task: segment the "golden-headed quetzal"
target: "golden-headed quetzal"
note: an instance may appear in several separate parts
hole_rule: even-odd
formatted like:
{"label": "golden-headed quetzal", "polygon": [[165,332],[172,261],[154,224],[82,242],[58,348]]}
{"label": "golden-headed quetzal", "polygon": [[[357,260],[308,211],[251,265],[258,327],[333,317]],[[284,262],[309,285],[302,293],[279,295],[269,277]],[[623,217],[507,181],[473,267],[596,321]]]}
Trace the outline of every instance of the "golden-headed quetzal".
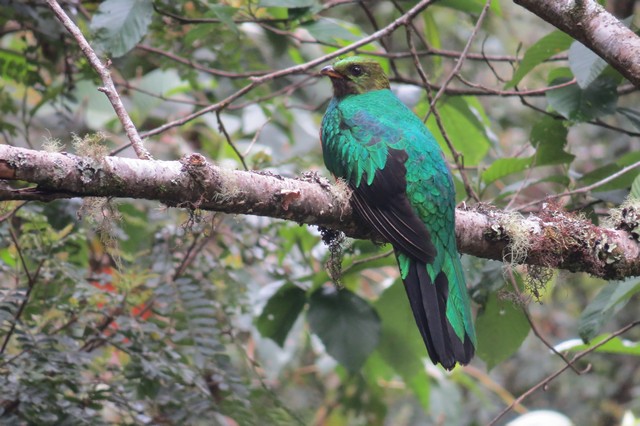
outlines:
{"label": "golden-headed quetzal", "polygon": [[420,119],[391,92],[388,79],[377,61],[355,56],[339,60],[320,72],[331,78],[334,94],[322,121],[321,136],[325,166],[337,177],[344,179],[353,191],[351,201],[356,214],[393,245],[413,314],[432,361],[450,370],[458,363],[465,364],[473,357],[476,340],[468,294],[455,240],[455,190],[451,175],[438,144]]}

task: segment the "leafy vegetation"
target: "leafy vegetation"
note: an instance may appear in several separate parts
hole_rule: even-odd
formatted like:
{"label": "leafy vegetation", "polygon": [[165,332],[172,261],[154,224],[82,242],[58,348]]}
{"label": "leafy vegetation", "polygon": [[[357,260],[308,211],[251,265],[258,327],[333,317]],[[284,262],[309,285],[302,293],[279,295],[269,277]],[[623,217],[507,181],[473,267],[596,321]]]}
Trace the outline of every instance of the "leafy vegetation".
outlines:
{"label": "leafy vegetation", "polygon": [[[577,424],[619,424],[639,416],[638,381],[637,278],[610,284],[581,274],[544,271],[463,256],[471,294],[477,308],[478,353],[471,365],[448,373],[429,365],[389,248],[362,240],[339,242],[342,258],[326,247],[316,229],[266,218],[164,208],[148,201],[88,199],[47,202],[2,201],[0,214],[0,424],[302,424],[335,425],[488,424],[506,407],[510,419],[535,408],[561,412]],[[630,200],[615,214],[635,214],[640,193],[640,114],[637,90],[586,47],[509,2],[492,1],[483,21],[484,0],[442,0],[420,11],[409,26],[399,20],[417,1],[367,2],[296,0],[208,1],[204,0],[81,1],[67,10],[103,61],[109,58],[112,77],[129,114],[155,158],[176,159],[195,150],[227,168],[243,168],[293,176],[309,170],[324,174],[318,136],[319,121],[330,95],[329,85],[306,63],[370,37],[370,42],[352,50],[375,56],[388,71],[397,94],[421,116],[441,144],[454,173],[460,201],[488,203],[521,213],[567,209],[602,225],[610,209]],[[133,156],[120,121],[100,89],[102,84],[77,45],[44,2],[9,2],[0,2],[0,132],[5,144],[43,150]],[[577,354],[572,369],[553,379],[544,393],[532,390]],[[333,285],[336,261],[341,265],[340,286]],[[510,405],[529,390],[521,405]]]}

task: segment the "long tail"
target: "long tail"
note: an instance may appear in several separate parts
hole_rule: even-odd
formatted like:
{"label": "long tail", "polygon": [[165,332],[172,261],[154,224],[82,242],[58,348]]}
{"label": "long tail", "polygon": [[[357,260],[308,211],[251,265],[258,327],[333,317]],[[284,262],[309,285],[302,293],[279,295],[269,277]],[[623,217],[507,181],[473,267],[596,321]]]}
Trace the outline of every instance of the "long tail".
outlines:
{"label": "long tail", "polygon": [[[452,319],[460,321],[464,315],[470,315],[470,312],[461,312],[458,318],[447,318],[447,305],[450,284],[443,270],[436,277],[434,284],[430,278],[425,264],[411,259],[404,283],[415,320],[422,336],[431,360],[435,364],[440,363],[446,369],[451,370],[457,362],[461,364],[467,364],[473,356],[475,336],[473,330],[468,330],[464,327],[464,340],[457,335],[451,323]],[[462,303],[466,306],[458,306],[454,309],[468,309],[468,303]],[[461,290],[466,291],[466,287]]]}

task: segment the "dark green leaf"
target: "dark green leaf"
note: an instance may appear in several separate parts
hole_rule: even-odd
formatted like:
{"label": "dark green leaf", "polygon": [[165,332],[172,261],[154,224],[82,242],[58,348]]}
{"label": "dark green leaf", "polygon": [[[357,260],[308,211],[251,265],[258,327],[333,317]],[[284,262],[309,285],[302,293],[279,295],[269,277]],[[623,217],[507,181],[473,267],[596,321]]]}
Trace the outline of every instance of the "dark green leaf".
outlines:
{"label": "dark green leaf", "polygon": [[501,362],[509,358],[520,346],[529,333],[530,326],[521,308],[517,306],[510,300],[498,300],[496,293],[492,293],[482,311],[478,316],[476,322],[478,341],[477,355],[487,363],[489,370]]}
{"label": "dark green leaf", "polygon": [[[600,181],[618,172],[625,167],[640,161],[640,152],[636,151],[624,155],[615,163],[611,163],[583,175],[579,182],[583,185],[589,185]],[[609,191],[630,188],[636,178],[640,173],[637,168],[628,171],[602,185],[597,188],[598,191]]]}
{"label": "dark green leaf", "polygon": [[482,174],[482,180],[488,185],[499,179],[514,173],[520,172],[527,169],[530,165],[532,161],[531,156],[526,158],[500,158],[493,162]]}
{"label": "dark green leaf", "polygon": [[379,343],[380,335],[380,320],[378,315],[369,303],[352,292],[345,289],[338,291],[333,287],[324,286],[315,291],[310,297],[307,317],[312,331],[321,339],[328,353],[347,369],[352,372],[358,371],[369,355]]}
{"label": "dark green leaf", "polygon": [[427,355],[426,350],[412,314],[403,283],[399,280],[384,291],[374,305],[382,321],[382,332],[378,351],[382,357],[403,379],[408,380],[423,369],[422,359]]}
{"label": "dark green leaf", "polygon": [[256,323],[257,328],[263,337],[267,337],[273,340],[282,348],[286,338],[291,328],[297,319],[306,302],[306,292],[290,282],[282,286],[269,300],[263,309],[261,315],[257,318]]}
{"label": "dark green leaf", "polygon": [[153,5],[151,0],[106,0],[100,4],[97,12],[93,17],[90,26],[95,38],[96,45],[100,50],[108,52],[114,57],[122,56],[132,49],[146,34],[153,14]]}
{"label": "dark green leaf", "polygon": [[594,338],[606,322],[626,304],[631,296],[640,291],[640,283],[637,279],[623,282],[614,282],[608,283],[585,309],[581,315],[579,325],[579,335],[586,343]]}
{"label": "dark green leaf", "polygon": [[545,115],[542,119],[535,123],[531,130],[530,139],[532,145],[536,148],[535,163],[536,166],[569,163],[576,157],[564,151],[567,141],[568,130],[565,126],[563,121],[554,119]]}
{"label": "dark green leaf", "polygon": [[[483,109],[474,97],[445,97],[438,104],[438,108],[445,131],[455,147],[463,156],[465,165],[475,165],[485,157],[490,145],[488,134],[489,127]],[[433,114],[431,114],[427,122],[427,126],[447,154],[449,151]],[[422,102],[418,108],[418,114],[422,116],[428,107],[428,102]]]}
{"label": "dark green leaf", "polygon": [[[616,82],[610,77],[605,75],[598,78],[590,85],[586,89],[582,89],[576,84],[552,90],[547,92],[546,97],[549,104],[553,109],[568,119],[574,121],[586,121],[606,115],[614,113],[618,97],[616,89]],[[552,84],[559,84],[564,81],[553,80]]]}
{"label": "dark green leaf", "polygon": [[569,48],[573,40],[570,36],[560,31],[554,31],[539,40],[527,50],[514,75],[511,81],[506,84],[505,88],[511,88],[517,85],[533,68],[555,55]]}
{"label": "dark green leaf", "polygon": [[578,41],[574,41],[569,50],[569,64],[573,74],[576,78],[578,85],[583,89],[587,88],[602,72],[607,66],[608,63]]}

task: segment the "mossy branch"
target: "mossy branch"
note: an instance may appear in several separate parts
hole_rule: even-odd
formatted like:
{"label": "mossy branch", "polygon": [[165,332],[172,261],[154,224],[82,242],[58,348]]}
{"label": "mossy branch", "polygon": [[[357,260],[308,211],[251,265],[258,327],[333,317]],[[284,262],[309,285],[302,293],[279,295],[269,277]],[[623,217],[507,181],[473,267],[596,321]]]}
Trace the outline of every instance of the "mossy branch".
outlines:
{"label": "mossy branch", "polygon": [[[147,161],[115,157],[94,158],[31,150],[0,145],[0,179],[24,181],[36,185],[26,189],[10,189],[0,185],[0,201],[15,200],[29,200],[48,201],[60,198],[83,197],[120,197],[156,200],[173,207],[194,208],[237,214],[252,214],[294,221],[302,224],[317,225],[342,231],[349,237],[382,239],[354,219],[348,200],[349,195],[343,186],[330,185],[327,180],[312,173],[293,179],[267,173],[227,170],[211,164],[200,154],[191,154],[178,161]],[[640,211],[629,205],[614,215],[612,228],[597,227],[587,220],[548,206],[543,215],[525,217],[480,205],[467,209],[458,209],[456,231],[459,249],[463,253],[485,258],[572,271],[583,271],[608,280],[640,275],[640,249],[638,237]]]}

